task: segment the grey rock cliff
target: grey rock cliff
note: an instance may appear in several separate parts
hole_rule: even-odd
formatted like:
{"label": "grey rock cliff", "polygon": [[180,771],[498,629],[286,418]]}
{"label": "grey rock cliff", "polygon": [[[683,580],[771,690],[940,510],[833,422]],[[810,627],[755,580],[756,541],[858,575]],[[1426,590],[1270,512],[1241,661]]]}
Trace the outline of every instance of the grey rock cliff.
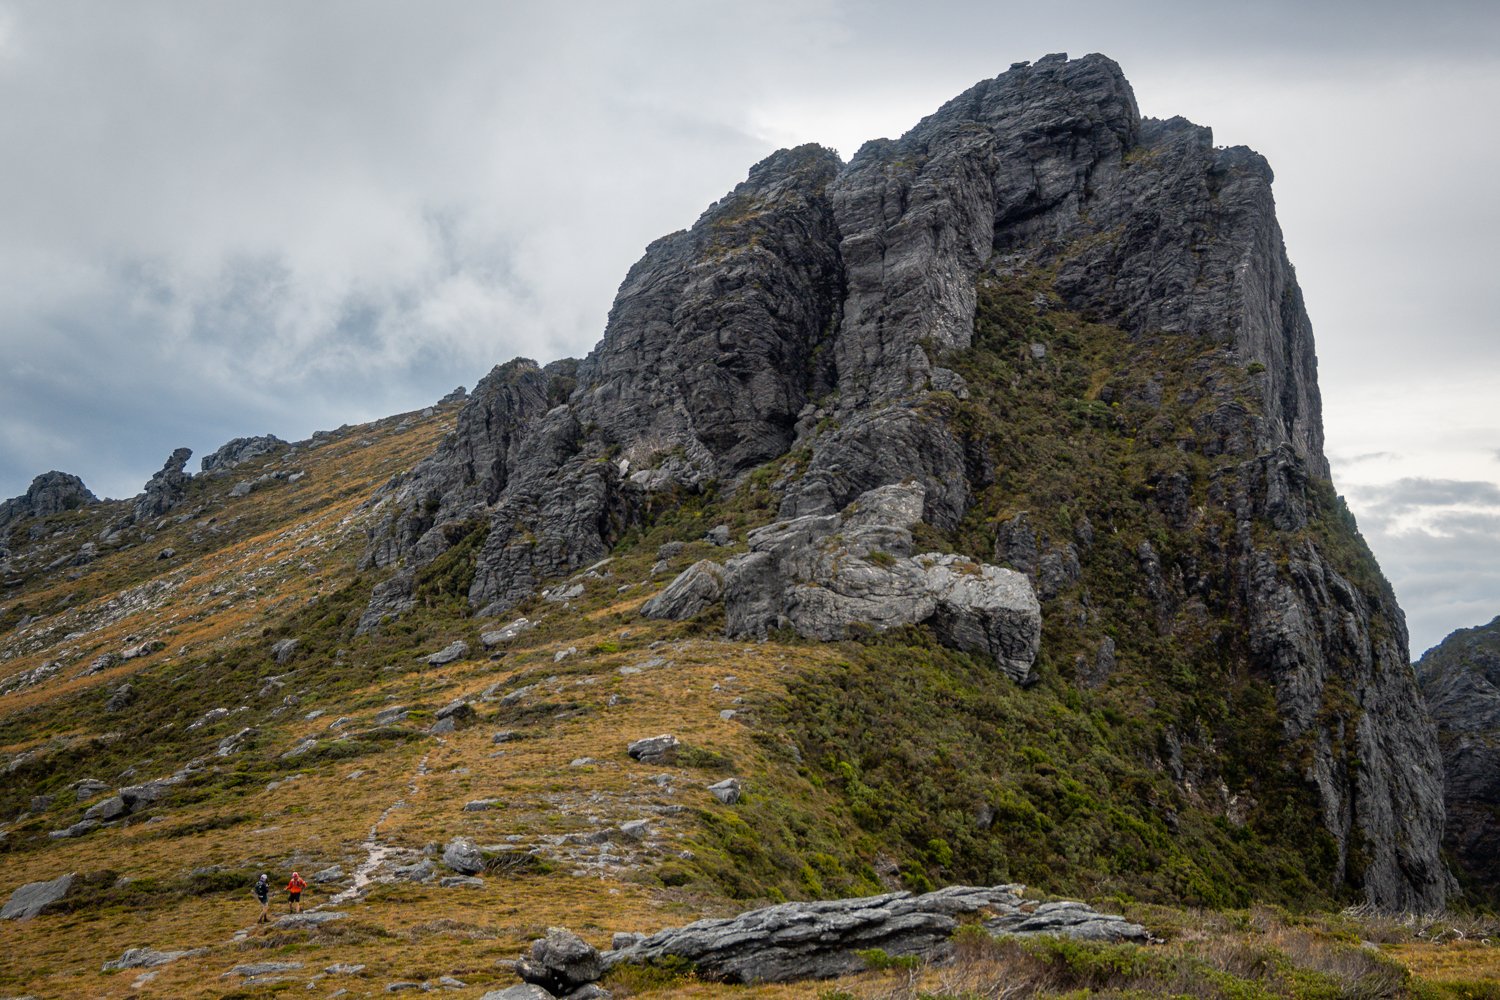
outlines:
{"label": "grey rock cliff", "polygon": [[[1268,164],[1247,148],[1214,148],[1211,131],[1181,120],[1142,120],[1121,69],[1106,57],[1052,55],[977,84],[897,139],[866,143],[847,165],[816,145],[774,153],[689,229],[655,241],[621,284],[602,340],[586,360],[539,367],[521,359],[495,370],[464,405],[455,430],[432,457],[381,492],[384,517],[371,539],[366,563],[400,571],[382,585],[361,629],[409,606],[411,572],[465,538],[478,544],[470,605],[497,615],[561,576],[602,558],[629,527],[685,494],[728,482],[767,460],[792,453],[797,471],[778,484],[781,519],[725,567],[724,591],[731,634],[752,634],[783,620],[806,635],[843,636],[852,622],[927,621],[947,643],[984,646],[1014,674],[1027,658],[1008,646],[968,576],[999,579],[887,550],[893,565],[853,552],[845,570],[824,557],[832,522],[858,497],[901,482],[920,486],[920,522],[955,533],[1004,460],[949,420],[947,404],[972,389],[947,364],[972,343],[982,282],[1045,273],[1051,289],[1041,296],[1139,338],[1195,338],[1220,362],[1254,373],[1246,393],[1208,380],[1194,399],[1165,400],[1144,390],[1138,404],[1187,412],[1183,446],[1234,466],[1200,487],[1215,513],[1233,518],[1233,536],[1215,540],[1199,567],[1166,564],[1147,540],[1136,551],[1144,594],[1164,630],[1213,591],[1219,612],[1247,634],[1246,670],[1275,684],[1289,762],[1296,751],[1338,848],[1341,875],[1383,908],[1436,909],[1448,889],[1437,846],[1442,813],[1435,740],[1418,703],[1400,610],[1384,581],[1358,584],[1338,572],[1309,527],[1313,497],[1327,476],[1312,333],[1276,220]],[[996,557],[1030,576],[1045,600],[1082,581],[1085,539],[1027,538],[1024,522],[996,534]],[[1202,499],[1182,477],[1151,484],[1154,504],[1175,532],[1196,531]],[[1033,345],[1030,361],[1045,363],[1048,345]]]}
{"label": "grey rock cliff", "polygon": [[1422,692],[1438,730],[1443,764],[1446,813],[1445,844],[1470,885],[1489,900],[1500,899],[1500,616],[1486,625],[1457,631],[1423,655],[1417,666]]}

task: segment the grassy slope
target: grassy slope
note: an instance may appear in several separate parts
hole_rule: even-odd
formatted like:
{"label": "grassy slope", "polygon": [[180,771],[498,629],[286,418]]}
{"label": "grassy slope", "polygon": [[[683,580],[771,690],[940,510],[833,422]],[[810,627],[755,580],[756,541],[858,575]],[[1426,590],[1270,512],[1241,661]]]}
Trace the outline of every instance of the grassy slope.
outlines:
{"label": "grassy slope", "polygon": [[[1287,943],[1303,918],[1195,914],[1126,900],[1331,902],[1304,790],[1278,779],[1279,768],[1229,767],[1275,742],[1265,683],[1234,673],[1224,623],[1190,615],[1190,628],[1161,628],[1135,591],[1134,547],[1149,538],[1169,566],[1181,543],[1152,519],[1142,486],[1184,467],[1200,486],[1209,467],[1174,445],[1174,429],[1097,402],[1101,386],[1135,372],[1187,370],[1198,360],[1057,314],[1037,325],[1020,285],[986,294],[979,349],[962,361],[973,382],[1012,389],[941,403],[960,427],[994,442],[997,480],[959,537],[924,541],[988,557],[994,521],[1025,507],[1054,538],[1070,538],[1084,510],[1101,538],[1084,556],[1089,598],[1076,585],[1048,602],[1040,686],[1023,692],[972,658],[939,648],[918,628],[861,643],[723,642],[716,615],[684,624],[640,620],[638,604],[695,559],[726,554],[698,539],[712,524],[729,523],[737,539],[775,509],[768,483],[796,470],[797,455],[758,472],[734,495],[694,497],[625,539],[579,598],[563,607],[538,598],[519,610],[539,625],[491,657],[463,606],[469,549],[461,546],[422,576],[420,608],[376,636],[354,638],[352,629],[371,582],[355,572],[372,489],[428,451],[452,416],[354,429],[287,462],[309,477],[229,501],[229,486],[283,460],[193,485],[201,515],[90,565],[78,579],[35,578],[7,599],[7,609],[85,609],[163,577],[180,582],[155,602],[78,638],[82,618],[40,625],[54,638],[8,655],[0,675],[31,668],[72,648],[59,676],[0,701],[0,749],[42,751],[7,777],[0,816],[18,816],[37,794],[53,794],[53,805],[9,824],[0,848],[5,888],[69,871],[91,874],[90,888],[61,912],[4,928],[0,991],[63,996],[220,996],[237,986],[219,975],[242,961],[302,961],[297,981],[248,991],[304,993],[308,976],[336,962],[365,963],[364,975],[321,982],[375,995],[389,982],[457,975],[473,995],[514,981],[498,964],[551,924],[563,924],[604,945],[611,930],[649,930],[766,901],[967,880],[1023,880],[1045,891],[1112,897],[1175,941],[1174,953],[1265,985],[1224,995],[1322,995],[1278,968],[1335,961],[1356,931],[1322,922],[1305,932],[1318,946]],[[497,850],[482,890],[402,883],[378,888],[326,930],[237,932],[251,925],[250,875],[359,865],[372,827],[383,844],[416,852],[462,833]],[[261,730],[240,754],[213,759],[147,813],[73,841],[45,837],[82,815],[65,786],[86,774],[112,782],[166,775],[248,724]],[[1094,966],[1126,960],[1089,950],[1044,958],[975,953],[973,996],[996,963],[1062,963],[1033,985],[1190,992],[1180,976],[1154,964],[1132,980],[1086,978]],[[803,985],[733,990],[660,975],[623,976],[615,986],[672,996],[898,995],[904,984],[875,973],[839,987]],[[1251,803],[1245,825],[1230,821],[1217,786],[1192,791],[1165,776],[1159,747],[1168,726],[1180,735],[1188,774],[1220,778]],[[100,964],[137,945],[208,948],[134,987],[139,971],[101,975]],[[1120,667],[1104,689],[1081,692],[1071,682],[1075,654],[1092,655],[1104,634],[1116,640]],[[675,765],[641,766],[623,753],[627,740],[669,730],[686,744]],[[168,647],[87,679],[68,676],[97,653],[155,636]],[[488,691],[475,725],[440,738],[424,733],[440,705]],[[560,842],[641,817],[652,821],[645,841]],[[1434,969],[1457,951],[1402,932],[1402,956]],[[471,658],[434,668],[416,659],[458,637],[471,643]],[[731,773],[745,779],[745,800],[726,808],[703,787]],[[107,690],[128,678],[139,694],[127,711],[105,712]],[[1273,957],[1260,965],[1213,951],[1230,938]],[[664,574],[650,575],[658,544],[689,542]],[[275,664],[269,645],[291,635],[302,643],[286,665]],[[409,717],[382,727],[373,716],[393,704],[410,708]],[[96,535],[107,512],[64,515]],[[1047,364],[1025,363],[1033,339],[1050,343]],[[209,708],[246,709],[190,731]],[[320,739],[308,754],[281,759],[305,735]],[[926,989],[949,990],[939,970],[928,971]],[[489,811],[464,812],[464,802],[499,799]],[[981,805],[995,812],[987,829],[973,821]],[[312,888],[315,905],[340,886]]]}

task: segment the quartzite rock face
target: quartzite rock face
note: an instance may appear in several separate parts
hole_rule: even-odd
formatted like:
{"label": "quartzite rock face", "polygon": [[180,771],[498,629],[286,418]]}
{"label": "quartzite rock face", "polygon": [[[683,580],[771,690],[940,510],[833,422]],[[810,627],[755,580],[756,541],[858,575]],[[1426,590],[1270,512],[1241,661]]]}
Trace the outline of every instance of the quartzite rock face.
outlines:
{"label": "quartzite rock face", "polygon": [[1492,900],[1500,899],[1500,616],[1486,625],[1457,631],[1423,655],[1417,666],[1422,692],[1438,729],[1444,772],[1444,796],[1447,814],[1445,845],[1470,881]]}
{"label": "quartzite rock face", "polygon": [[201,471],[205,473],[217,472],[222,473],[248,461],[289,447],[288,443],[273,435],[263,435],[254,437],[242,437],[233,439],[202,459],[200,463]]}
{"label": "quartzite rock face", "polygon": [[[847,165],[815,145],[774,153],[691,228],[654,242],[620,287],[601,344],[582,362],[501,365],[464,404],[455,430],[432,457],[381,492],[386,517],[371,539],[367,562],[401,571],[379,590],[361,630],[410,606],[412,572],[463,539],[478,548],[469,603],[494,615],[599,558],[648,511],[782,455],[795,456],[778,490],[780,525],[804,551],[788,559],[762,535],[725,569],[729,630],[748,634],[783,618],[807,634],[842,634],[856,604],[871,622],[898,605],[965,648],[996,645],[996,615],[950,567],[858,558],[848,572],[818,571],[832,585],[808,590],[826,520],[868,492],[909,480],[921,486],[921,521],[952,533],[1010,460],[949,422],[950,403],[971,389],[947,364],[972,343],[984,283],[1045,273],[1052,301],[1140,338],[1197,338],[1220,364],[1256,374],[1250,400],[1207,382],[1199,396],[1210,408],[1146,393],[1137,403],[1187,413],[1193,452],[1240,463],[1207,486],[1208,503],[1238,526],[1201,560],[1224,574],[1211,585],[1225,616],[1247,635],[1246,668],[1275,685],[1288,747],[1307,747],[1306,768],[1346,876],[1380,907],[1437,909],[1448,885],[1437,851],[1442,812],[1434,737],[1418,704],[1399,607],[1383,583],[1354,586],[1307,536],[1309,493],[1327,477],[1312,334],[1275,217],[1269,166],[1248,148],[1215,149],[1210,130],[1180,120],[1141,120],[1128,82],[1109,58],[1051,55],[974,86],[897,139],[866,143]],[[997,558],[1030,575],[1044,600],[1081,582],[1087,539],[1033,539],[1029,557],[1024,522],[996,535]],[[1165,630],[1202,595],[1183,590],[1190,574],[1139,540],[1141,587]],[[1203,499],[1185,477],[1152,484],[1154,502],[1176,532],[1194,531]],[[940,569],[967,618],[944,612],[917,576]],[[1335,688],[1352,700],[1332,715],[1317,711]],[[1297,546],[1289,559],[1264,548],[1268,536]],[[1013,673],[1024,655],[991,648]],[[1048,345],[1032,345],[1030,362],[1046,363]]]}
{"label": "quartzite rock face", "polygon": [[664,930],[602,955],[605,970],[621,964],[650,964],[672,959],[688,960],[701,978],[734,983],[775,982],[826,978],[864,970],[867,964],[856,952],[875,948],[894,956],[943,957],[962,918],[982,914],[987,929],[1009,934],[1055,934],[1096,940],[1145,942],[1149,937],[1142,927],[1071,901],[1043,904],[1022,900],[1019,884],[991,887],[956,886],[920,895],[902,892],[862,898],[786,903],[748,912],[733,918],[701,920],[683,927]]}
{"label": "quartzite rock face", "polygon": [[137,522],[162,516],[174,507],[185,495],[191,476],[182,470],[193,452],[186,447],[175,449],[158,472],[146,483],[144,493],[134,501],[134,517]]}
{"label": "quartzite rock face", "polygon": [[20,518],[27,517],[43,518],[98,503],[98,499],[76,475],[51,470],[34,478],[26,493],[0,504],[0,532]]}
{"label": "quartzite rock face", "polygon": [[[911,527],[921,520],[927,491],[918,481],[891,485],[865,492],[842,514],[810,515],[776,522],[750,532],[750,552],[731,560],[725,569],[726,618],[729,637],[762,636],[772,627],[789,626],[808,639],[843,639],[858,627],[881,629],[929,622],[944,644],[993,658],[1003,671],[1017,681],[1027,678],[1040,645],[1041,610],[1029,583],[1023,575],[959,556],[930,553],[914,556]],[[681,576],[667,591],[681,585]]]}

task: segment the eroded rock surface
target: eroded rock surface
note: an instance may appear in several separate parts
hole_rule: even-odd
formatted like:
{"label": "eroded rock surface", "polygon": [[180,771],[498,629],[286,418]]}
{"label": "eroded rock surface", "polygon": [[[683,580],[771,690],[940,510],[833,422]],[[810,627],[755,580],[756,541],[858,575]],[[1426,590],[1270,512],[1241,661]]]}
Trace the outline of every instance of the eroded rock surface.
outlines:
{"label": "eroded rock surface", "polygon": [[49,904],[63,898],[72,886],[75,876],[71,873],[51,880],[29,883],[14,890],[5,904],[0,909],[0,919],[26,920],[36,915]]}
{"label": "eroded rock surface", "polygon": [[1469,882],[1489,899],[1500,899],[1500,616],[1486,625],[1457,631],[1425,653],[1417,665],[1422,691],[1438,731],[1443,764],[1446,813],[1445,844]]}
{"label": "eroded rock surface", "polygon": [[623,963],[644,964],[675,958],[692,962],[700,977],[732,983],[773,982],[827,978],[863,970],[866,966],[857,951],[879,948],[890,955],[940,958],[949,952],[949,939],[962,919],[981,913],[984,927],[995,932],[1026,935],[1055,934],[1096,940],[1145,942],[1150,939],[1144,928],[1075,902],[1038,903],[1022,899],[1022,885],[989,887],[956,886],[921,895],[900,892],[865,898],[786,903],[751,911],[732,918],[703,920],[653,934],[601,955],[605,970]]}
{"label": "eroded rock surface", "polygon": [[[955,353],[972,346],[982,288],[1012,275],[1043,276],[1038,311],[1057,303],[1141,339],[1189,338],[1219,365],[1255,376],[1243,389],[1206,381],[1198,393],[1164,399],[1159,378],[1126,402],[1181,416],[1180,447],[1225,464],[1204,484],[1183,471],[1150,483],[1150,502],[1178,535],[1202,529],[1204,509],[1232,518],[1231,527],[1176,564],[1146,538],[1131,538],[1144,602],[1162,634],[1219,615],[1247,640],[1232,656],[1275,687],[1288,767],[1301,767],[1338,849],[1337,878],[1383,908],[1440,908],[1448,886],[1437,848],[1442,813],[1436,745],[1418,702],[1399,609],[1384,582],[1334,567],[1336,551],[1309,516],[1327,477],[1312,333],[1276,220],[1268,164],[1248,148],[1215,148],[1210,130],[1187,122],[1143,120],[1120,68],[1106,57],[1051,55],[974,85],[898,139],[865,143],[848,164],[816,145],[773,153],[689,229],[654,242],[622,283],[601,342],[583,362],[508,362],[478,386],[436,453],[381,492],[382,522],[371,538],[366,564],[394,571],[373,595],[361,632],[411,607],[413,571],[461,542],[476,552],[469,604],[493,616],[603,557],[633,524],[711,483],[730,484],[767,460],[789,457],[772,488],[781,520],[750,535],[750,551],[725,566],[724,595],[730,634],[752,636],[783,621],[806,636],[842,637],[857,629],[927,621],[947,643],[991,655],[1009,675],[1024,677],[1036,645],[1026,637],[1027,595],[995,566],[903,550],[914,522],[955,536],[978,499],[1004,481],[1004,456],[958,419],[955,403],[973,395]],[[1044,601],[1089,586],[1086,537],[1027,540],[1023,521],[995,534],[996,558],[1031,576]],[[921,487],[914,521],[846,525],[846,507],[866,494],[907,482]],[[1132,668],[1128,648],[1099,655],[1083,683],[1106,684]],[[1023,363],[1047,365],[1064,346],[1030,340]],[[673,592],[704,594],[708,568]]]}
{"label": "eroded rock surface", "polygon": [[174,450],[161,468],[145,485],[144,493],[134,500],[133,517],[138,522],[160,517],[172,509],[185,495],[192,476],[183,470],[192,453],[191,449],[183,447]]}
{"label": "eroded rock surface", "polygon": [[645,617],[675,620],[688,620],[722,599],[724,587],[724,571],[721,565],[711,560],[700,560],[675,578],[666,588],[643,605],[641,611]]}
{"label": "eroded rock surface", "polygon": [[1015,681],[1027,678],[1040,645],[1041,609],[1028,581],[1020,574],[959,556],[931,553],[913,556],[911,527],[922,519],[926,489],[919,481],[882,487],[864,493],[843,514],[811,515],[775,522],[750,533],[750,552],[731,560],[725,570],[727,630],[731,637],[763,635],[772,627],[789,626],[805,637],[826,640],[846,638],[858,627],[881,629],[929,622],[945,645],[989,656]]}
{"label": "eroded rock surface", "polygon": [[205,473],[223,473],[239,465],[256,458],[271,454],[289,447],[288,443],[272,434],[252,437],[239,437],[231,440],[200,461],[201,471]]}
{"label": "eroded rock surface", "polygon": [[76,475],[51,470],[34,478],[25,494],[0,503],[0,550],[4,549],[7,535],[12,525],[25,518],[42,518],[96,504],[100,501]]}

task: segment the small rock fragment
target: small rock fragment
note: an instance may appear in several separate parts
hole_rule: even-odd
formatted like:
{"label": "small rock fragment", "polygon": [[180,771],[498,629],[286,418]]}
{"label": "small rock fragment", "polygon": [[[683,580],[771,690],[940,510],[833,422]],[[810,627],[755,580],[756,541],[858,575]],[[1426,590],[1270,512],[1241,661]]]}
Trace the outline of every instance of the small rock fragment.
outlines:
{"label": "small rock fragment", "polygon": [[644,763],[668,763],[675,757],[675,752],[681,743],[673,734],[663,734],[658,736],[637,740],[628,744],[627,752],[630,757]]}
{"label": "small rock fragment", "polygon": [[706,787],[719,802],[732,806],[740,800],[742,793],[741,784],[737,778],[729,778]]}

